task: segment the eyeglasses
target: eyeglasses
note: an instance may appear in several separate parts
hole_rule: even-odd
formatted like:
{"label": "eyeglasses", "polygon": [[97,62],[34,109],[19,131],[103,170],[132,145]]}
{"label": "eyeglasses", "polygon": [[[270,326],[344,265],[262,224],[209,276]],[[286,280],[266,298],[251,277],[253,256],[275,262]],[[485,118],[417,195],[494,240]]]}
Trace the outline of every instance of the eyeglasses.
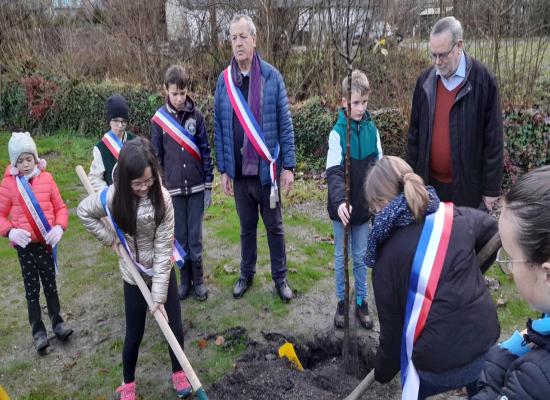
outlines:
{"label": "eyeglasses", "polygon": [[453,50],[457,44],[458,43],[454,43],[450,50],[446,52],[442,53],[437,53],[429,52],[429,54],[433,61],[435,61],[438,57],[441,61],[442,60],[448,59],[447,58]]}
{"label": "eyeglasses", "polygon": [[147,179],[143,181],[139,182],[135,182],[133,180],[131,183],[131,188],[134,190],[139,190],[144,186],[146,186],[148,188],[152,186],[155,181],[155,178],[156,177],[152,176]]}
{"label": "eyeglasses", "polygon": [[111,122],[116,124],[120,124],[120,125],[124,126],[128,124],[128,121],[123,119],[111,119]]}
{"label": "eyeglasses", "polygon": [[503,273],[509,275],[512,273],[513,267],[513,263],[516,262],[527,262],[527,260],[513,259],[511,259],[507,252],[502,248],[500,248],[497,253],[497,256],[496,261]]}

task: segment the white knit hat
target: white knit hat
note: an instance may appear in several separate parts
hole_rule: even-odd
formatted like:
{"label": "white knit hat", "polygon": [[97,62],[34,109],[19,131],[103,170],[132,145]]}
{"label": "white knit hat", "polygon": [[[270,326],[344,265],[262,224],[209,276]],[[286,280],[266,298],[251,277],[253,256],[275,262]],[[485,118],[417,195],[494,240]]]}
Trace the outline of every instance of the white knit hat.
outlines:
{"label": "white knit hat", "polygon": [[44,159],[39,159],[37,151],[36,145],[29,132],[12,132],[12,136],[9,141],[8,145],[8,149],[11,166],[10,174],[14,175],[18,175],[19,172],[16,167],[17,161],[21,154],[26,153],[33,154],[38,165],[41,170],[45,169],[46,163]]}

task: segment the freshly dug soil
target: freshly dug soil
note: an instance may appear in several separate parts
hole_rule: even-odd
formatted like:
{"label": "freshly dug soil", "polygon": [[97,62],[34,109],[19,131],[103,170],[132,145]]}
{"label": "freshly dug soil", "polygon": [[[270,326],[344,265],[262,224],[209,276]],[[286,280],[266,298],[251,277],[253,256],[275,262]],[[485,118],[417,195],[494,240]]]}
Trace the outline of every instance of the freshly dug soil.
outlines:
{"label": "freshly dug soil", "polygon": [[[234,371],[209,387],[206,392],[211,400],[235,400],[304,400],[343,399],[354,389],[368,372],[373,361],[375,347],[370,345],[368,336],[357,338],[358,348],[358,363],[355,376],[345,373],[342,361],[342,339],[334,336],[333,332],[316,337],[315,340],[303,342],[288,335],[276,333],[264,333],[265,344],[248,341],[247,351],[236,363]],[[299,359],[306,371],[301,372],[295,369],[288,360],[279,358],[277,354],[278,348],[286,341],[293,343]],[[399,398],[393,384],[383,386],[375,384],[364,398],[373,399],[386,399]]]}

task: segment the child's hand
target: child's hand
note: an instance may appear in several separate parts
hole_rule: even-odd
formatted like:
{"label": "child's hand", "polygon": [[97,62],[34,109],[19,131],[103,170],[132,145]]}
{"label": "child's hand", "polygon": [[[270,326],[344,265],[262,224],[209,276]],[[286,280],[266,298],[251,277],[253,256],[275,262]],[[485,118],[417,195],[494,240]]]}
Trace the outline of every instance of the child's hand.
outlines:
{"label": "child's hand", "polygon": [[55,247],[62,237],[64,232],[61,226],[57,225],[56,225],[47,233],[45,237],[46,243],[47,244],[53,247]]}
{"label": "child's hand", "polygon": [[338,215],[340,218],[343,224],[346,225],[349,223],[350,215],[353,206],[349,205],[349,213],[345,203],[342,203],[338,208]]}
{"label": "child's hand", "polygon": [[168,323],[168,317],[164,307],[164,304],[155,302],[153,302],[153,304],[150,309],[151,313],[152,314],[153,314],[158,310],[163,316],[166,320]]}
{"label": "child's hand", "polygon": [[8,236],[10,241],[23,248],[24,248],[29,244],[31,240],[31,236],[30,232],[26,231],[27,230],[16,228],[14,228],[9,231],[9,235]]}

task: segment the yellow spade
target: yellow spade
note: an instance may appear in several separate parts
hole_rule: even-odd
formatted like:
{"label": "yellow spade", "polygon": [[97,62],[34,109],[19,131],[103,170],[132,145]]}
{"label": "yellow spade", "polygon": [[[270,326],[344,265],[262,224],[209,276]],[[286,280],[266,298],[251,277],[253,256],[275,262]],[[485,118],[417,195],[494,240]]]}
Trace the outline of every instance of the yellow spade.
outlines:
{"label": "yellow spade", "polygon": [[304,369],[299,360],[295,351],[294,347],[292,343],[287,342],[281,346],[278,351],[278,354],[280,358],[286,357],[299,371],[304,371]]}
{"label": "yellow spade", "polygon": [[10,400],[10,398],[2,386],[1,384],[0,386],[0,400]]}

